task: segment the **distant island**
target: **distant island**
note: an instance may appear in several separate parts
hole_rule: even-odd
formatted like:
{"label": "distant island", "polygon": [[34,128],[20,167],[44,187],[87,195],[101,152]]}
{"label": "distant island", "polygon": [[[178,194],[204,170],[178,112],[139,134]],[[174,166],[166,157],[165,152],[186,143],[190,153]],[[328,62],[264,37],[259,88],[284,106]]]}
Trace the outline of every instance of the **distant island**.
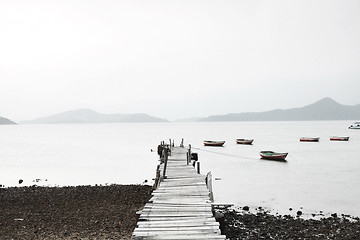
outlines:
{"label": "distant island", "polygon": [[[221,115],[216,115],[200,118],[191,118],[178,120],[175,122],[219,122],[242,121],[310,121],[333,120],[360,120],[360,104],[354,105],[343,105],[328,97],[326,97],[314,103],[300,108],[282,109],[278,109],[260,112],[254,112],[232,113]],[[45,124],[78,123],[130,123],[153,122],[169,122],[168,120],[148,115],[143,113],[129,114],[104,114],[88,109],[78,109],[53,115],[20,122],[22,124]],[[8,119],[0,117],[0,124],[17,124]]]}
{"label": "distant island", "polygon": [[235,121],[305,121],[328,120],[360,120],[360,104],[352,106],[343,105],[337,102],[330,98],[326,97],[312,104],[299,108],[295,108],[284,110],[280,109],[270,110],[272,111],[258,112],[230,113],[223,115],[215,115],[204,118],[201,118],[196,121],[205,122]]}
{"label": "distant island", "polygon": [[11,125],[16,124],[16,123],[6,118],[2,117],[0,117],[0,125]]}
{"label": "distant island", "polygon": [[20,122],[23,124],[50,124],[73,123],[130,123],[135,122],[133,123],[148,122],[167,122],[167,120],[159,118],[154,117],[143,113],[129,114],[104,114],[88,109],[80,109],[64,112],[46,117],[39,118],[31,120]]}

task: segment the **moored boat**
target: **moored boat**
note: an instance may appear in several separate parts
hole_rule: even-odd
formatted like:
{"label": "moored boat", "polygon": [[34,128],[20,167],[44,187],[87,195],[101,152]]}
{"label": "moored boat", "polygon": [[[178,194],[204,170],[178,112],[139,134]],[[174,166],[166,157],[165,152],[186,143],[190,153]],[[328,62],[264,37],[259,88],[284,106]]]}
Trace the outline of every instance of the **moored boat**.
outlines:
{"label": "moored boat", "polygon": [[261,150],[260,155],[262,159],[275,160],[284,161],[288,154],[289,153],[282,153],[270,151],[262,151]]}
{"label": "moored boat", "polygon": [[224,145],[225,141],[213,141],[205,140],[204,143],[205,146],[217,146],[219,147]]}
{"label": "moored boat", "polygon": [[332,141],[348,141],[349,139],[349,137],[347,136],[331,136],[330,139]]}
{"label": "moored boat", "polygon": [[300,141],[305,142],[319,142],[320,137],[300,137]]}
{"label": "moored boat", "polygon": [[247,145],[253,144],[251,143],[255,140],[253,139],[236,139],[236,143],[239,144],[249,144]]}
{"label": "moored boat", "polygon": [[360,129],[360,122],[356,122],[352,124],[347,128],[352,129]]}

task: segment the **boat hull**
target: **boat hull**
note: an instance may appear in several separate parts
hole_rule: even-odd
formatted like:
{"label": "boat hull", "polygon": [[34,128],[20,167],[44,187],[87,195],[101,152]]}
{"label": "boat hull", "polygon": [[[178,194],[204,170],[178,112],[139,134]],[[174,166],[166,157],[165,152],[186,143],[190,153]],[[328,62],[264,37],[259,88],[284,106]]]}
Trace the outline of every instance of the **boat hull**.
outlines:
{"label": "boat hull", "polygon": [[319,139],[321,138],[317,137],[301,137],[300,140],[302,142],[319,142]]}
{"label": "boat hull", "polygon": [[225,143],[225,141],[204,141],[204,145],[207,146],[220,147],[224,145]]}
{"label": "boat hull", "polygon": [[288,153],[280,153],[269,151],[261,151],[260,154],[261,158],[264,159],[270,160],[285,161],[286,157],[287,157]]}
{"label": "boat hull", "polygon": [[329,140],[334,141],[348,141],[349,139],[349,137],[342,137],[334,136],[329,138],[331,139]]}
{"label": "boat hull", "polygon": [[237,139],[236,142],[238,144],[244,144],[251,145],[252,144],[254,140],[252,139]]}

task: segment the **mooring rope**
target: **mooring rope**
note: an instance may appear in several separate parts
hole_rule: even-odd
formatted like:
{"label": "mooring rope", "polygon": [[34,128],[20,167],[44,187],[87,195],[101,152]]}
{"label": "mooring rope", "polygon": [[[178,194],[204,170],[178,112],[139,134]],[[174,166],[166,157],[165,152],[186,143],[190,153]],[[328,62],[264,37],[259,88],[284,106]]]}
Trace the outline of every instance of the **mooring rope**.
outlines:
{"label": "mooring rope", "polygon": [[232,154],[224,153],[217,152],[203,149],[191,146],[192,149],[194,149],[202,151],[211,153],[225,156],[237,158],[250,160],[259,159],[257,158],[244,157],[242,156]]}

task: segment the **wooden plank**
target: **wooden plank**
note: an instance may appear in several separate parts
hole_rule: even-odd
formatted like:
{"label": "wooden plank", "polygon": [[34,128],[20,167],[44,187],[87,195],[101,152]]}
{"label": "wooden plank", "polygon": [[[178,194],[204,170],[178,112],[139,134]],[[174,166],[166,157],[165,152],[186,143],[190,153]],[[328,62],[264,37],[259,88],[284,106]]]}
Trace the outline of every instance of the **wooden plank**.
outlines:
{"label": "wooden plank", "polygon": [[195,226],[219,226],[219,223],[217,222],[212,222],[203,220],[199,220],[197,221],[193,219],[184,219],[186,220],[182,220],[164,221],[140,221],[136,224],[139,226],[144,227],[156,226],[154,227],[162,227],[179,226],[185,227],[188,226],[190,227]]}
{"label": "wooden plank", "polygon": [[203,191],[198,192],[193,190],[189,191],[183,190],[185,191],[178,190],[180,191],[162,192],[157,192],[153,194],[153,197],[157,197],[158,198],[172,196],[175,198],[178,198],[185,195],[188,196],[200,196],[204,198],[205,201],[207,196],[208,198],[209,196],[209,192],[201,192]]}
{"label": "wooden plank", "polygon": [[177,218],[186,217],[196,216],[207,217],[211,217],[213,216],[212,213],[206,212],[155,212],[147,213],[149,212],[143,212],[141,215],[142,218],[150,218],[169,217],[179,217]]}
{"label": "wooden plank", "polygon": [[219,207],[229,207],[234,206],[234,203],[211,203],[211,206],[214,207],[214,206]]}
{"label": "wooden plank", "polygon": [[[158,221],[173,221],[186,220],[190,220],[197,221],[198,219],[198,217],[196,216],[182,217],[180,218],[176,216],[168,217],[149,218],[145,218],[141,216],[139,217],[139,221],[147,222]],[[210,222],[215,222],[215,218],[211,217],[202,217],[202,219],[208,219],[205,221]]]}
{"label": "wooden plank", "polygon": [[160,189],[152,193],[153,195],[158,194],[169,194],[186,193],[198,193],[205,194],[209,195],[209,191],[208,190],[200,189],[194,189],[190,188],[192,189],[172,189],[164,190]]}
{"label": "wooden plank", "polygon": [[144,233],[146,232],[140,232],[134,233],[135,238],[136,237],[155,237],[153,238],[142,238],[145,239],[174,239],[178,240],[191,239],[225,239],[226,236],[217,234],[217,233],[206,232],[196,231],[181,231],[177,232],[163,231],[158,231],[156,232],[150,232]]}
{"label": "wooden plank", "polygon": [[225,235],[220,235],[216,236],[208,235],[195,236],[191,235],[183,235],[177,234],[179,235],[173,235],[169,236],[159,235],[139,236],[134,236],[130,239],[135,240],[178,240],[221,240],[227,239]]}
{"label": "wooden plank", "polygon": [[203,229],[195,230],[185,230],[187,229],[181,230],[177,230],[171,231],[163,230],[147,232],[138,231],[137,227],[135,230],[134,228],[134,235],[139,236],[159,235],[168,235],[183,234],[200,235],[209,234],[213,234],[215,235],[220,233],[218,232],[216,232],[210,229],[208,230],[201,230]]}
{"label": "wooden plank", "polygon": [[211,205],[195,204],[149,204],[145,206],[144,209],[173,209],[177,208],[181,209],[185,209],[196,208],[194,207],[201,209],[207,209],[211,211],[212,209]]}
{"label": "wooden plank", "polygon": [[145,208],[141,211],[142,213],[148,211],[165,212],[169,211],[171,212],[175,211],[192,212],[199,211],[203,212],[207,212],[211,211],[211,208],[205,207],[170,207],[153,207],[151,208]]}
{"label": "wooden plank", "polygon": [[202,197],[199,197],[193,196],[192,199],[188,199],[174,198],[170,197],[172,196],[164,197],[166,196],[160,197],[155,197],[155,196],[150,199],[153,201],[159,201],[171,203],[189,203],[189,204],[194,203],[198,203],[198,204],[206,202],[204,201],[206,200]]}
{"label": "wooden plank", "polygon": [[203,239],[210,240],[224,240],[225,238],[226,237],[222,235],[216,236],[211,236],[207,235],[201,236],[183,235],[165,236],[159,236],[156,235],[152,236],[145,236],[147,237],[139,236],[135,236],[130,239],[137,240],[177,240],[181,239],[182,240],[205,240]]}
{"label": "wooden plank", "polygon": [[220,231],[218,226],[211,226],[207,225],[199,226],[174,226],[176,225],[172,226],[161,227],[153,226],[143,226],[140,228],[136,228],[134,231],[134,233],[143,232],[151,232],[170,231],[172,232],[177,231],[175,232],[183,231],[181,232],[190,231],[196,231],[196,232],[200,231],[205,232],[205,231],[210,232],[212,232],[220,234]]}

